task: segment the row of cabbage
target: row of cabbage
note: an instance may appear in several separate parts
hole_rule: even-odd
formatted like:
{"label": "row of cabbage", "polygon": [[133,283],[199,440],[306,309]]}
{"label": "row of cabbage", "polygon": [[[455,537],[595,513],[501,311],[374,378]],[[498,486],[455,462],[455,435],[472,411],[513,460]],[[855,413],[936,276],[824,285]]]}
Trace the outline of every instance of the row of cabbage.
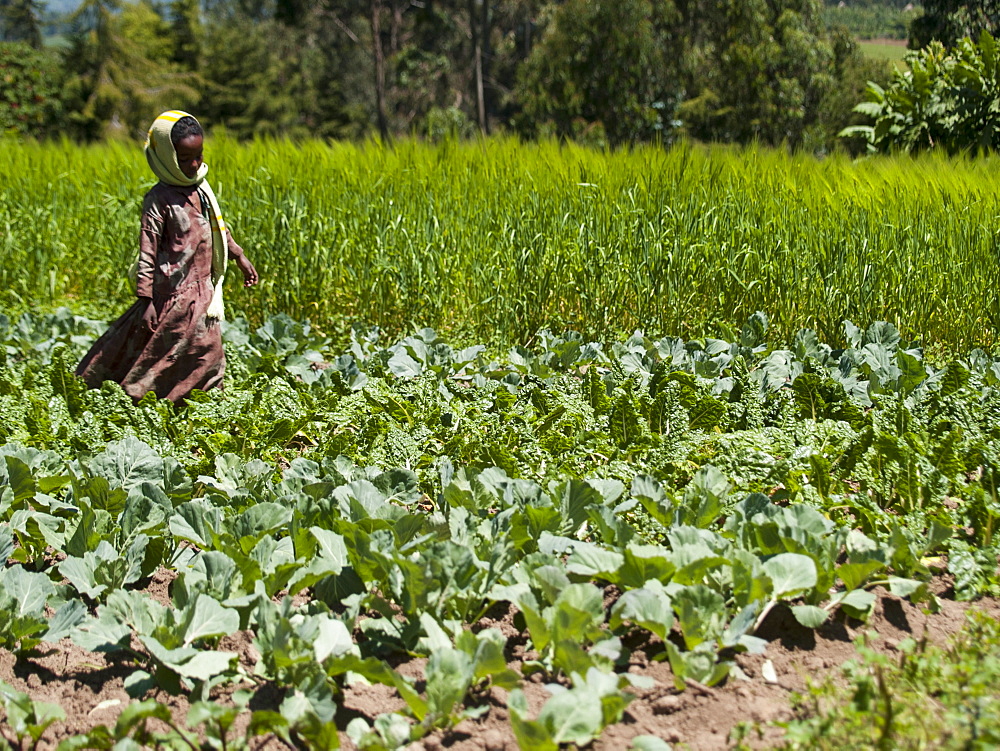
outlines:
{"label": "row of cabbage", "polygon": [[[460,470],[441,464],[441,492],[430,507],[412,471],[360,468],[342,459],[320,463],[296,458],[275,481],[273,466],[220,456],[215,476],[195,478],[136,439],[124,439],[89,460],[68,461],[51,452],[7,444],[0,476],[0,550],[8,563],[0,576],[1,646],[19,654],[64,637],[91,651],[124,653],[134,665],[125,685],[137,698],[159,689],[205,699],[216,687],[271,682],[287,692],[276,729],[329,748],[337,739],[330,732],[343,682],[356,676],[394,686],[408,709],[380,722],[381,734],[354,726],[363,744],[397,746],[485,709],[474,697],[490,684],[512,689],[512,718],[524,748],[541,741],[585,743],[621,716],[634,683],[622,637],[638,628],[659,640],[680,689],[692,681],[710,686],[738,671],[730,656],[739,651],[763,652],[767,644],[753,634],[774,604],[789,600],[800,623],[818,628],[836,608],[864,619],[875,600],[869,587],[881,582],[900,595],[929,599],[921,562],[933,538],[915,546],[902,531],[887,545],[835,523],[805,503],[782,507],[755,493],[733,502],[730,480],[709,466],[680,494],[644,474],[627,486],[615,480],[567,480],[545,484],[510,478],[501,469]],[[512,603],[524,619],[531,650],[519,673],[510,670],[507,640],[497,629],[467,631],[496,603]],[[563,689],[537,720],[519,715],[518,683],[535,670]],[[429,656],[423,694],[385,661],[393,653]],[[249,629],[260,659],[250,672],[218,644],[219,639]],[[659,544],[644,543],[624,516],[641,505],[667,530]],[[153,599],[141,586],[161,566],[176,572],[169,607]],[[610,584],[621,594],[606,611],[603,594]],[[303,605],[288,595],[307,593]]]}
{"label": "row of cabbage", "polygon": [[[210,693],[275,686],[285,693],[278,711],[257,710],[247,732],[272,733],[316,747],[335,746],[338,703],[346,683],[361,679],[393,686],[405,709],[346,727],[361,747],[396,747],[487,710],[486,688],[508,689],[512,728],[525,749],[587,742],[620,718],[631,696],[626,635],[639,632],[671,667],[678,688],[739,676],[734,654],[767,650],[757,631],[777,603],[786,603],[803,626],[818,628],[834,613],[866,618],[878,584],[934,607],[926,583],[943,552],[960,596],[973,597],[995,587],[997,363],[982,351],[936,369],[886,324],[845,328],[846,346],[835,350],[804,330],[786,350],[767,346],[765,317],[750,318],[737,342],[649,340],[640,334],[610,346],[542,332],[536,345],[493,357],[482,347],[452,348],[428,330],[383,348],[375,331],[358,331],[340,354],[306,325],[280,316],[254,332],[237,322],[226,329],[231,378],[225,394],[197,394],[181,408],[149,398],[134,406],[113,384],[88,392],[71,374],[72,362],[100,326],[65,313],[0,321],[0,457],[0,545],[7,563],[0,575],[1,646],[21,655],[66,637],[88,650],[121,654],[132,667],[126,686],[138,698],[158,689],[188,694],[208,722]],[[66,742],[83,746],[134,733],[163,707],[138,702],[118,724]],[[467,629],[497,605],[516,609],[526,640],[514,645],[495,629]],[[541,672],[553,695],[534,717],[519,686],[533,672]],[[249,631],[260,659],[250,668],[219,643],[236,632]],[[176,572],[169,606],[149,598],[144,584],[161,567]],[[422,689],[391,666],[399,654],[428,656]],[[515,646],[525,649],[524,660],[510,668]]]}

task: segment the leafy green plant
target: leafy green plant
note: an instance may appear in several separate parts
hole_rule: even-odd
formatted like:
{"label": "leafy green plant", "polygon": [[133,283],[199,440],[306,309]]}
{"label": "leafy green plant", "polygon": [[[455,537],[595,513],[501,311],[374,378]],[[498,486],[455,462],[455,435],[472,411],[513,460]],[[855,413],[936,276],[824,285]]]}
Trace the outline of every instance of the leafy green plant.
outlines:
{"label": "leafy green plant", "polygon": [[995,619],[983,613],[971,611],[963,629],[945,646],[935,646],[927,640],[906,639],[899,645],[897,654],[885,654],[859,638],[857,645],[860,657],[843,666],[844,685],[832,677],[812,683],[807,693],[798,698],[798,719],[784,725],[783,748],[842,748],[845,743],[855,748],[922,748],[928,745],[943,749],[990,748],[1000,741],[1000,709],[994,687],[1000,665],[1000,630]]}
{"label": "leafy green plant", "polygon": [[525,665],[526,670],[540,670],[553,677],[561,673],[568,675],[573,672],[584,674],[592,667],[600,666],[604,670],[611,670],[621,651],[620,641],[613,634],[602,628],[605,617],[601,590],[589,583],[571,583],[564,570],[550,563],[529,568],[524,572],[529,581],[494,590],[493,598],[512,601],[524,617],[531,640],[531,645],[539,656]]}
{"label": "leafy green plant", "polygon": [[30,652],[42,641],[57,641],[71,631],[85,616],[86,608],[80,601],[68,600],[50,617],[45,611],[50,598],[55,599],[56,590],[46,574],[29,572],[19,565],[0,569],[0,644],[14,653]]}
{"label": "leafy green plant", "polygon": [[[71,635],[77,644],[93,651],[127,651],[144,664],[146,669],[133,671],[125,686],[133,695],[140,696],[157,686],[172,693],[179,693],[183,690],[207,692],[213,685],[232,676],[236,654],[205,648],[206,642],[235,632],[239,627],[239,616],[236,611],[225,607],[208,595],[198,595],[181,608],[169,608],[141,593],[117,588],[97,610],[97,616],[84,619]],[[129,643],[129,635],[134,633],[144,651],[134,650]]]}
{"label": "leafy green plant", "polygon": [[[289,723],[281,714],[266,710],[260,710],[248,713],[246,707],[253,695],[248,691],[237,691],[231,696],[232,706],[225,706],[212,702],[196,702],[191,705],[184,723],[176,721],[167,706],[153,699],[131,703],[125,707],[113,727],[98,725],[86,733],[73,736],[62,741],[58,747],[63,751],[72,751],[76,749],[110,749],[130,741],[145,747],[194,750],[203,748],[243,750],[253,748],[255,741],[265,742],[271,737],[290,743],[301,738],[301,728]],[[245,713],[250,714],[241,734],[235,727],[237,720]]]}
{"label": "leafy green plant", "polygon": [[938,41],[931,42],[925,49],[907,54],[908,71],[897,71],[888,89],[870,82],[867,93],[868,100],[854,109],[876,121],[870,126],[853,126],[842,131],[841,136],[864,136],[871,150],[889,151],[895,149],[909,151],[940,147],[951,152],[996,149],[1000,118],[995,102],[1000,91],[1000,70],[998,66],[996,42],[987,30],[983,30],[978,41],[962,38],[953,50],[948,50]]}
{"label": "leafy green plant", "polygon": [[4,712],[3,722],[0,726],[0,736],[13,748],[24,750],[38,748],[44,734],[52,724],[65,719],[65,714],[59,705],[45,702],[34,702],[27,694],[15,690],[5,683],[0,682],[0,704]]}
{"label": "leafy green plant", "polygon": [[[225,393],[196,394],[181,408],[147,397],[136,405],[111,383],[98,390],[75,389],[68,366],[82,323],[64,313],[0,322],[0,429],[13,438],[0,447],[0,641],[21,655],[68,634],[86,650],[122,653],[136,666],[126,685],[137,698],[156,688],[184,694],[195,704],[244,681],[267,682],[283,694],[277,711],[244,718],[254,727],[299,745],[334,748],[344,688],[355,680],[382,684],[400,696],[401,710],[349,725],[358,746],[393,749],[483,713],[490,686],[516,690],[522,677],[507,668],[506,640],[495,630],[474,627],[491,607],[509,604],[528,637],[523,673],[539,672],[559,687],[537,717],[517,709],[525,744],[589,743],[621,715],[632,679],[619,673],[634,638],[647,638],[652,657],[669,661],[676,687],[717,684],[733,674],[734,652],[767,650],[756,632],[780,602],[806,627],[819,628],[836,611],[864,620],[872,610],[876,585],[934,608],[927,580],[946,565],[962,598],[990,592],[996,583],[996,425],[1000,423],[1000,364],[983,351],[934,363],[885,321],[862,328],[846,321],[838,349],[802,329],[785,349],[768,345],[768,317],[756,313],[722,339],[651,338],[640,332],[609,345],[548,331],[502,358],[451,345],[427,329],[392,345],[358,328],[347,354],[302,324],[281,317],[253,332],[243,324],[232,327],[231,380]],[[166,732],[147,715],[165,745],[184,745],[197,734],[243,744],[231,711],[203,710]],[[250,672],[219,642],[239,631],[248,632],[261,658]],[[426,655],[423,683],[403,677],[393,659]],[[170,583],[168,605],[141,592],[152,574]],[[110,745],[148,732],[137,724],[100,735]],[[310,365],[343,358],[344,367],[329,381]],[[574,704],[586,691],[591,713],[578,717]]]}
{"label": "leafy green plant", "polygon": [[605,727],[620,720],[633,695],[621,689],[631,684],[629,674],[616,675],[591,666],[584,676],[574,673],[571,677],[572,686],[568,688],[559,684],[551,684],[547,687],[552,695],[543,705],[536,718],[530,719],[526,698],[522,690],[516,689],[510,693],[509,704],[512,725],[520,747],[532,751],[554,751],[564,744],[583,746],[598,738]]}

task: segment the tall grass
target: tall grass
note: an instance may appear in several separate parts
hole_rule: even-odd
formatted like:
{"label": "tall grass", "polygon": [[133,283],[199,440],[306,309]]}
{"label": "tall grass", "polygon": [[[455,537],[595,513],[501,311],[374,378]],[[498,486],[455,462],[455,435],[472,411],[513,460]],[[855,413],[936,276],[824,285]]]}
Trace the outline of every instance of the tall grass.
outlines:
{"label": "tall grass", "polygon": [[[540,327],[571,327],[600,338],[640,329],[690,337],[722,333],[758,309],[769,314],[777,341],[802,327],[814,328],[829,341],[839,341],[841,321],[891,320],[911,338],[955,349],[997,345],[999,321],[997,264],[1000,200],[995,189],[996,159],[884,158],[853,162],[841,156],[823,160],[771,150],[681,146],[668,151],[648,146],[608,154],[549,142],[526,145],[504,138],[471,143],[323,144],[264,140],[246,144],[210,137],[205,150],[210,174],[233,233],[257,265],[262,281],[253,291],[238,290],[238,272],[231,272],[230,313],[256,321],[277,312],[308,319],[336,335],[354,320],[379,325],[393,333],[429,325],[457,337],[506,343],[529,339]],[[126,272],[135,254],[142,194],[154,181],[137,146],[0,143],[6,179],[0,186],[0,306],[12,311],[65,304],[110,317],[125,308],[132,293]]]}

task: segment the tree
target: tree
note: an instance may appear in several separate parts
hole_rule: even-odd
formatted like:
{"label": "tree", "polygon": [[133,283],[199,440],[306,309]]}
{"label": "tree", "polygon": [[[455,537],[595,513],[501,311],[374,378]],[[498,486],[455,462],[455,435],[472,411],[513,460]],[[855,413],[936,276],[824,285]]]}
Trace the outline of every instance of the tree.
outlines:
{"label": "tree", "polygon": [[370,16],[372,47],[374,67],[374,75],[376,114],[378,129],[383,140],[388,140],[390,134],[387,114],[386,95],[387,78],[386,67],[386,56],[383,38],[383,18],[385,7],[383,0],[370,0]]}
{"label": "tree", "polygon": [[141,137],[157,113],[165,109],[196,105],[199,96],[192,79],[172,63],[173,45],[168,24],[156,12],[147,0],[131,4],[119,0],[85,0],[73,17],[79,26],[64,57],[68,69],[75,72],[67,78],[65,94],[70,121],[77,136],[86,139],[114,136]]}
{"label": "tree", "polygon": [[36,0],[0,0],[0,41],[10,42],[19,41],[26,43],[35,49],[40,49],[42,45],[42,35],[39,22],[40,12],[40,3]]}
{"label": "tree", "polygon": [[697,13],[701,21],[699,36],[692,43],[691,59],[697,61],[690,74],[689,97],[681,107],[678,115],[687,133],[699,139],[745,142],[755,139],[771,144],[801,145],[805,132],[815,121],[820,103],[836,82],[835,54],[823,25],[819,0],[719,0],[685,6],[686,13]]}
{"label": "tree", "polygon": [[58,62],[52,54],[34,49],[25,42],[0,42],[0,81],[5,82],[0,88],[0,133],[12,133],[40,138],[52,134],[62,112],[62,104],[59,94],[61,73]]}
{"label": "tree", "polygon": [[185,70],[192,71],[198,71],[200,67],[204,32],[201,16],[201,7],[200,0],[174,0],[171,6],[171,30],[174,42],[172,59]]}
{"label": "tree", "polygon": [[219,3],[205,16],[201,71],[205,94],[200,108],[207,122],[224,125],[234,136],[277,135],[292,137],[357,137],[366,131],[372,119],[369,47],[362,33],[367,24],[364,13],[368,0],[333,0],[322,4],[313,4],[296,26],[287,15],[280,21],[276,12],[261,17],[243,12],[237,5]]}
{"label": "tree", "polygon": [[924,13],[911,23],[909,46],[912,50],[922,48],[934,41],[940,42],[947,48],[952,48],[964,37],[978,39],[983,31],[987,31],[994,36],[1000,35],[1000,0],[923,0]]}
{"label": "tree", "polygon": [[819,104],[814,121],[803,131],[802,148],[813,153],[825,153],[834,148],[845,148],[855,153],[865,150],[866,146],[858,139],[841,140],[838,136],[845,128],[866,122],[865,118],[853,109],[854,105],[864,97],[870,83],[880,86],[887,85],[896,68],[890,61],[863,54],[853,36],[843,26],[832,30],[830,39],[834,57],[834,84],[827,89]]}
{"label": "tree", "polygon": [[488,133],[490,129],[489,123],[490,107],[488,103],[488,93],[486,81],[490,78],[489,68],[492,56],[490,48],[492,17],[490,0],[467,0],[468,21],[471,35],[473,83],[476,106],[476,119],[481,132]]}
{"label": "tree", "polygon": [[580,138],[589,133],[601,140],[602,133],[612,145],[648,139],[670,127],[671,104],[679,94],[673,87],[677,77],[666,40],[657,36],[658,20],[673,13],[673,5],[642,0],[569,0],[554,10],[543,35],[520,70],[516,92],[522,110],[516,120],[519,130],[528,135],[549,132],[564,137]]}

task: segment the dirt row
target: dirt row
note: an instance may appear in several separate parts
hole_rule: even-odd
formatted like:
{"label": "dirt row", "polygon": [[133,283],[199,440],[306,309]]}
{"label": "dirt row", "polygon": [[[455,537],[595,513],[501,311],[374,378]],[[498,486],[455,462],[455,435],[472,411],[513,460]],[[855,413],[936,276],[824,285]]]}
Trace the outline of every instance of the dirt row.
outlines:
{"label": "dirt row", "polygon": [[[856,655],[854,639],[866,631],[874,648],[891,653],[905,637],[927,638],[941,644],[962,627],[968,607],[978,607],[1000,618],[1000,602],[988,599],[971,605],[950,600],[948,582],[942,578],[934,583],[941,602],[940,612],[931,614],[878,588],[875,610],[868,624],[837,617],[815,632],[799,625],[786,607],[778,606],[768,615],[757,634],[769,642],[765,655],[739,655],[736,661],[745,676],[712,688],[676,691],[660,645],[653,641],[634,641],[626,645],[632,650],[628,670],[654,679],[654,687],[637,691],[621,722],[608,728],[594,746],[597,751],[626,749],[636,735],[655,735],[680,748],[702,751],[728,748],[731,730],[740,722],[760,723],[765,735],[753,742],[763,748],[776,743],[780,732],[766,724],[791,718],[791,694],[804,689],[809,679],[837,673],[838,667]],[[0,679],[37,700],[59,704],[67,719],[50,727],[39,748],[53,748],[60,740],[102,724],[112,727],[120,711],[131,701],[123,685],[133,667],[126,662],[82,650],[67,639],[42,654],[20,659],[0,649]],[[491,709],[476,720],[466,720],[449,731],[437,731],[413,746],[412,751],[437,751],[443,747],[457,751],[498,751],[517,748],[506,707],[507,692],[495,687],[484,697]],[[401,710],[402,702],[387,686],[347,686],[337,723],[342,728],[354,717],[374,718],[380,713]],[[508,637],[512,669],[520,668],[526,637],[516,628],[513,612],[495,609],[479,625],[498,628]],[[249,634],[239,633],[226,638],[220,648],[238,653],[249,674],[258,657]],[[284,695],[276,687],[261,685],[250,705],[252,709],[277,709]],[[528,679],[523,687],[531,709],[538,710],[549,695],[541,682]],[[167,601],[171,573],[161,570],[150,581],[147,590],[156,600]],[[163,694],[155,697],[170,707],[175,718],[182,723],[189,707],[184,697]],[[399,671],[420,681],[425,660],[413,659],[395,665]],[[254,748],[283,748],[284,744],[272,738],[256,742]],[[352,748],[350,740],[342,733],[343,748]]]}

